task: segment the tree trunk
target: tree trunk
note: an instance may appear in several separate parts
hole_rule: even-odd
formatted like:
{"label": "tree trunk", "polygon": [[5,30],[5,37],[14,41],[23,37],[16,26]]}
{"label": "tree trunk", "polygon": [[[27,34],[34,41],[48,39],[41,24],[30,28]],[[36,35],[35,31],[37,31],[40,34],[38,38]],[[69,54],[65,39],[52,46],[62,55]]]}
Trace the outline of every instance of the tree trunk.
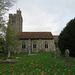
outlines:
{"label": "tree trunk", "polygon": [[8,50],[8,57],[7,58],[11,57],[10,56],[10,50]]}

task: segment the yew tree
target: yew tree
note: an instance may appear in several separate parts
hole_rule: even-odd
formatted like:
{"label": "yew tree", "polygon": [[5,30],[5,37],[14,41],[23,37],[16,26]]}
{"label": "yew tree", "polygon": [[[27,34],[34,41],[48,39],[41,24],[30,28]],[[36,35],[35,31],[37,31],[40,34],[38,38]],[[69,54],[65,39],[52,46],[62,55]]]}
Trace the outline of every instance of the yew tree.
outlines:
{"label": "yew tree", "polygon": [[67,49],[70,51],[70,56],[74,56],[75,58],[75,18],[71,20],[67,23],[66,27],[61,31],[61,32],[59,36],[58,44],[60,49],[63,54],[64,54],[66,48]]}

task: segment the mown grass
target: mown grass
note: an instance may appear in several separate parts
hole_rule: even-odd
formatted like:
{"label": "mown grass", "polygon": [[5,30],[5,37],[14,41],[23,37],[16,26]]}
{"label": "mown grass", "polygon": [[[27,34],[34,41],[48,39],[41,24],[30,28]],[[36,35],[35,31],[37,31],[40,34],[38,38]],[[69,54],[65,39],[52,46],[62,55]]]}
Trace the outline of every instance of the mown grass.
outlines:
{"label": "mown grass", "polygon": [[37,53],[37,55],[30,55],[30,56],[26,54],[15,54],[11,56],[20,57],[20,60],[14,64],[0,64],[0,75],[75,75],[75,58],[70,57],[72,58],[70,58],[71,65],[69,66],[65,65],[65,60],[66,59],[62,58],[59,60],[52,58],[50,53]]}

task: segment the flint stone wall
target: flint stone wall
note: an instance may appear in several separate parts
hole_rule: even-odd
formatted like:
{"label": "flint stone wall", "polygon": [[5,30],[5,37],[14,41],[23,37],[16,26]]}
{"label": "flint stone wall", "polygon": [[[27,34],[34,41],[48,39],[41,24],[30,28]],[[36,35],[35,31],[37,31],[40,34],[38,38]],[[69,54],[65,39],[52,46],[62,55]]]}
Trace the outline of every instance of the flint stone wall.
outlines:
{"label": "flint stone wall", "polygon": [[[35,39],[31,40],[30,41],[29,43],[29,39],[27,40],[19,40],[19,46],[18,47],[19,51],[17,52],[22,53],[28,53],[29,51],[29,46],[30,44],[30,49],[31,53],[34,53],[43,52],[43,50],[46,52],[50,52],[50,49],[55,49],[54,46],[54,40],[52,39],[39,39],[33,40]],[[22,49],[22,43],[25,42],[25,44],[26,48],[24,49]],[[48,45],[48,48],[45,48],[45,43],[49,44]],[[33,48],[33,44],[35,43],[36,44],[36,48]]]}

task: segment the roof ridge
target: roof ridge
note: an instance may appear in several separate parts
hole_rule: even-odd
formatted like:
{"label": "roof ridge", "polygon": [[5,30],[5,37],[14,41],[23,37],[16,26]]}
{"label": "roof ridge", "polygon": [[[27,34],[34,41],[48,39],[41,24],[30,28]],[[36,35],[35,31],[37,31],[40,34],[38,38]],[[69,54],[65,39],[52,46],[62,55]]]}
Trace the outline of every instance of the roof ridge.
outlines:
{"label": "roof ridge", "polygon": [[53,36],[51,32],[18,32],[19,38],[45,38],[50,39],[48,38],[53,38]]}

